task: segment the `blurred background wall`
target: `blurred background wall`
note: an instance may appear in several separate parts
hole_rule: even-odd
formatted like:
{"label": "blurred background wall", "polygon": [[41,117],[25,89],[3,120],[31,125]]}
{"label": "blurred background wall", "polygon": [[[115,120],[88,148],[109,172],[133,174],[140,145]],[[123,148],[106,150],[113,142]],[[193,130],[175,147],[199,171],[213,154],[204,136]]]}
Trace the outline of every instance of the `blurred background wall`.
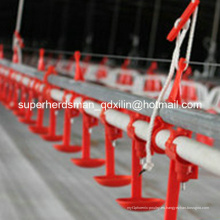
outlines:
{"label": "blurred background wall", "polygon": [[[166,40],[167,35],[174,23],[189,3],[189,0],[87,0],[25,0],[23,19],[22,23],[21,34],[25,41],[25,46],[37,48],[41,47],[72,51],[77,50],[88,51],[96,53],[126,55],[141,56],[159,58],[166,58],[170,59],[174,45]],[[200,61],[204,61],[207,56],[207,43],[211,35],[215,9],[216,0],[201,0],[194,45],[192,55],[192,60]],[[18,0],[1,0],[0,5],[0,42],[10,46],[12,35],[14,30],[18,4]],[[217,62],[218,62],[220,53],[216,53]],[[219,32],[216,43],[220,43],[219,36]],[[151,35],[152,31],[156,34]]]}

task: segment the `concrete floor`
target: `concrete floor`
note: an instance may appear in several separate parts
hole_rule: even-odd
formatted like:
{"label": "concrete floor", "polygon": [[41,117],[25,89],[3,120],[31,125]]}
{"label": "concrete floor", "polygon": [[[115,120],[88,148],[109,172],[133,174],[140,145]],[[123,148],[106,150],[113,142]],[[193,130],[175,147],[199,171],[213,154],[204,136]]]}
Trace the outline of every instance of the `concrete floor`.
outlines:
{"label": "concrete floor", "polygon": [[[101,175],[105,173],[105,168],[91,169],[85,169],[79,168],[70,162],[70,157],[79,157],[81,153],[73,154],[67,154],[59,153],[52,147],[53,143],[43,141],[39,136],[30,133],[27,126],[18,122],[17,118],[0,104],[0,179],[0,220],[68,220],[72,219],[81,220],[87,219],[94,220],[99,220],[103,219],[112,220],[119,219],[134,220],[162,220],[164,213],[163,209],[156,211],[144,213],[138,212],[131,212],[121,209],[114,199],[130,196],[130,186],[119,188],[106,188],[99,185],[94,181],[93,176],[97,175]],[[186,191],[181,192],[179,204],[183,207],[209,207],[209,210],[197,210],[190,209],[184,210],[180,210],[178,216],[178,220],[213,220],[220,219],[220,201],[219,178],[201,169],[199,179],[188,182]],[[155,163],[155,169],[150,173],[144,174],[143,187],[143,195],[146,197],[159,197],[165,199],[169,161],[165,156],[157,155],[153,158]],[[125,135],[116,148],[116,165],[117,173],[122,174],[130,174],[131,148],[131,141]],[[92,157],[105,158],[104,143],[104,131],[101,125],[93,129],[92,142]],[[73,126],[73,132],[72,139],[76,144],[81,142],[81,118],[79,117]],[[58,115],[58,132],[62,133],[63,112]],[[48,122],[48,113],[45,121]]]}

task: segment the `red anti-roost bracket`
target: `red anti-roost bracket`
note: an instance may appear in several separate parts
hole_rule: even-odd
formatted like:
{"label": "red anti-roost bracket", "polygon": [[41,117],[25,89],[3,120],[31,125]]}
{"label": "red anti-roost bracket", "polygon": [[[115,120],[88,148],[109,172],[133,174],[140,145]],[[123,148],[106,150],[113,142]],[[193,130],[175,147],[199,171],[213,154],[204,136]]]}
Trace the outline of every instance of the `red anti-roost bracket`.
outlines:
{"label": "red anti-roost bracket", "polygon": [[76,51],[74,54],[75,59],[76,63],[75,78],[73,78],[77,81],[84,81],[83,73],[80,66],[80,58],[81,56],[80,51]]}
{"label": "red anti-roost bracket", "polygon": [[156,70],[158,69],[158,65],[157,62],[152,62],[149,68],[148,68],[146,73],[150,75],[154,75]]}
{"label": "red anti-roost bracket", "polygon": [[173,28],[170,32],[167,37],[167,40],[172,41],[176,39],[174,38],[176,38],[178,34],[184,26],[189,19],[192,14],[193,14],[200,2],[199,0],[192,0],[191,2],[183,13],[180,18],[180,20],[177,26],[178,27],[173,27]]}
{"label": "red anti-roost bracket", "polygon": [[46,70],[45,69],[44,57],[45,51],[42,47],[39,51],[39,55],[38,66],[38,70],[42,71]]}
{"label": "red anti-roost bracket", "polygon": [[4,57],[4,51],[3,44],[0,44],[0,59],[3,59]]}
{"label": "red anti-roost bracket", "polygon": [[168,99],[166,100],[169,102],[175,103],[177,100],[179,105],[181,104],[181,96],[180,92],[181,78],[186,66],[186,59],[184,58],[180,58],[179,63],[179,67],[176,73],[175,80],[174,78],[173,86]]}
{"label": "red anti-roost bracket", "polygon": [[100,63],[99,66],[99,67],[96,73],[96,78],[99,80],[103,78],[106,78],[107,76],[107,71],[105,66],[108,60],[108,59],[107,57],[103,57],[103,58]]}
{"label": "red anti-roost bracket", "polygon": [[125,59],[124,62],[121,67],[122,72],[119,74],[118,78],[117,83],[123,85],[132,85],[133,83],[133,79],[132,75],[128,74],[129,73],[124,73],[123,70],[127,70],[130,63],[130,60],[129,59]]}
{"label": "red anti-roost bracket", "polygon": [[57,75],[57,73],[54,67],[55,66],[49,66],[47,71],[44,76],[43,81],[43,83],[49,86],[51,85],[48,83],[48,77],[51,75]]}

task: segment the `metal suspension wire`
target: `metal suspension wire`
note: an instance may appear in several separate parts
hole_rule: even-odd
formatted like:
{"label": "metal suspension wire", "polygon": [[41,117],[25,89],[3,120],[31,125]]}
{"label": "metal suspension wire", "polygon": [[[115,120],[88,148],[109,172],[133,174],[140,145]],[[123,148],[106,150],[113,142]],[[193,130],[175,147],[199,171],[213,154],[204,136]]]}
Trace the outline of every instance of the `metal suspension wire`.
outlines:
{"label": "metal suspension wire", "polygon": [[[89,56],[97,58],[101,58],[106,57],[112,59],[126,59],[144,61],[149,61],[153,62],[154,61],[162,63],[171,63],[172,60],[170,59],[155,58],[143,57],[136,57],[120,55],[106,54],[93,53],[81,52],[81,55],[84,56]],[[220,67],[220,63],[211,63],[196,61],[191,61],[187,64],[199,66],[207,65],[211,66]],[[49,49],[45,49],[45,52],[49,53],[58,54],[73,55],[74,53],[74,51],[55,50]],[[39,49],[37,48],[26,47],[22,49],[24,50],[22,51],[33,52],[39,52]]]}

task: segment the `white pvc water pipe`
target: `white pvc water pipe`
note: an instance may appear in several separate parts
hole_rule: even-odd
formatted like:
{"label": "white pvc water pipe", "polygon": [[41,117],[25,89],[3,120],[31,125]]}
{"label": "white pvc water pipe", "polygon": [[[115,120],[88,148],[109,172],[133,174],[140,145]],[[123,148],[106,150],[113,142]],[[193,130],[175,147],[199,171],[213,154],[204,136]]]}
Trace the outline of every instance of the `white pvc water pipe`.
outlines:
{"label": "white pvc water pipe", "polygon": [[[220,163],[219,165],[220,157],[220,151],[212,148],[204,144],[198,142],[190,138],[185,137],[181,136],[175,139],[174,142],[177,146],[177,152],[179,156],[185,160],[197,165],[215,174],[220,175]],[[110,124],[122,130],[127,131],[127,127],[130,121],[130,117],[126,114],[115,110],[110,109],[105,111],[106,121]],[[147,122],[139,120],[133,123],[136,135],[140,138],[146,141],[146,133],[148,129],[149,124]],[[161,130],[156,137],[156,142],[159,148],[165,149],[165,144],[168,139],[170,134],[170,130]],[[93,104],[94,108],[84,108],[87,113],[92,116],[99,118],[102,109],[100,104],[90,101],[84,101]],[[62,101],[62,96],[63,98],[64,92],[57,89],[53,89],[51,93],[52,98],[57,101]],[[78,104],[82,101],[79,97],[74,103]]]}
{"label": "white pvc water pipe", "polygon": [[[219,176],[220,176],[220,163],[219,165],[220,157],[220,151],[198,142],[190,138],[185,137],[181,136],[175,139],[174,142],[177,146],[177,154],[183,159],[201,167]],[[127,127],[130,121],[130,117],[126,114],[115,110],[110,109],[105,111],[106,119],[108,123],[124,131],[127,131]],[[146,141],[146,133],[148,129],[149,124],[145,121],[139,120],[133,123],[135,130],[135,134],[140,138]],[[165,149],[165,144],[168,139],[170,134],[170,130],[161,130],[156,136],[156,143],[160,149]],[[83,108],[89,115],[99,118],[102,109],[100,104],[88,100],[84,102],[88,104],[93,104],[93,108]],[[51,89],[51,96],[53,100],[61,102],[63,100],[64,92],[58,89]],[[79,97],[74,100],[74,105],[75,103],[77,107],[81,102],[83,98]],[[29,80],[27,76],[22,81],[24,85],[28,85]],[[67,101],[69,101],[71,97],[71,94],[66,96]],[[19,81],[20,80],[19,76],[16,76],[16,80]],[[5,75],[8,75],[5,70]]]}

